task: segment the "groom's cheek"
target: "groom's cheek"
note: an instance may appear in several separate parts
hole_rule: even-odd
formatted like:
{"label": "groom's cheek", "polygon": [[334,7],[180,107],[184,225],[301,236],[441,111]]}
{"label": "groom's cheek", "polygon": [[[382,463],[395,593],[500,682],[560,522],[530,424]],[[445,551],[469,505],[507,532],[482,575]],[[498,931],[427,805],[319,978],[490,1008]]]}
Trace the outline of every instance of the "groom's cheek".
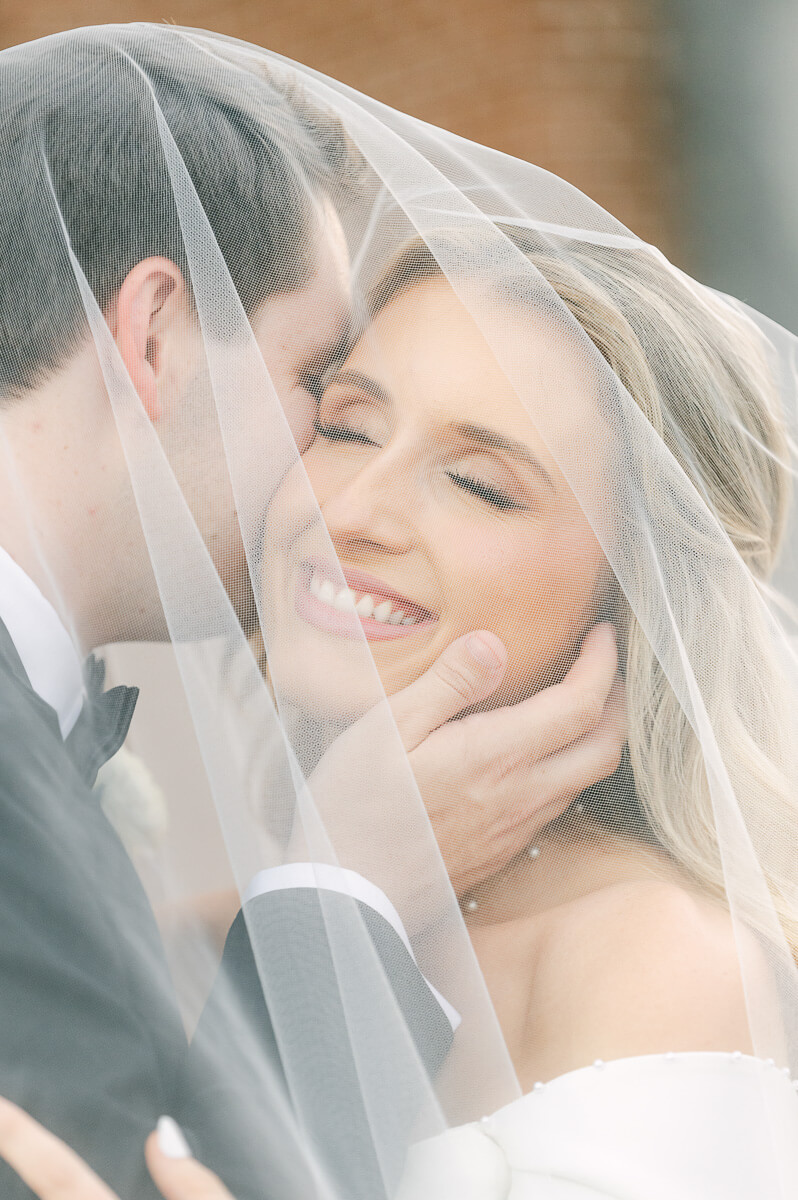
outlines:
{"label": "groom's cheek", "polygon": [[314,396],[301,387],[297,387],[286,397],[281,400],[282,406],[290,429],[300,454],[304,454],[313,442],[315,435],[314,424],[319,402]]}
{"label": "groom's cheek", "polygon": [[[266,551],[278,554],[292,553],[296,540],[318,524],[318,504],[311,484],[308,480],[302,461],[297,459],[285,472],[266,502]],[[321,545],[314,547],[320,551]]]}

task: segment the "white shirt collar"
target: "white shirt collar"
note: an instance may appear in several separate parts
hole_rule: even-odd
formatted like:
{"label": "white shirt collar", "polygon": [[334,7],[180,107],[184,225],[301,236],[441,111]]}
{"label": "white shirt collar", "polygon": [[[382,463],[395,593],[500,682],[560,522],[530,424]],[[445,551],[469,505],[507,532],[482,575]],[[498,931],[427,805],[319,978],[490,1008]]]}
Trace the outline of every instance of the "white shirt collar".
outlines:
{"label": "white shirt collar", "polygon": [[84,701],[84,693],[81,660],[75,645],[54,608],[31,579],[4,549],[0,546],[0,619],[6,627],[34,691],[56,711],[62,735],[65,739],[76,722]]}

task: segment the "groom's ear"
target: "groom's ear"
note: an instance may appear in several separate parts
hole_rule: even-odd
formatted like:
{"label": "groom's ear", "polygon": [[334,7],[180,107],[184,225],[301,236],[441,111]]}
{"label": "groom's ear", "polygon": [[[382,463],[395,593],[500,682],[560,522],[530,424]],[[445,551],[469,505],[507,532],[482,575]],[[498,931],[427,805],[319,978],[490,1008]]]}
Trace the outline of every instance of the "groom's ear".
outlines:
{"label": "groom's ear", "polygon": [[161,414],[158,381],[162,365],[164,340],[185,315],[185,284],[182,273],[175,263],[164,257],[150,257],[138,263],[126,276],[108,318],[110,327],[129,375],[151,420],[156,422]]}

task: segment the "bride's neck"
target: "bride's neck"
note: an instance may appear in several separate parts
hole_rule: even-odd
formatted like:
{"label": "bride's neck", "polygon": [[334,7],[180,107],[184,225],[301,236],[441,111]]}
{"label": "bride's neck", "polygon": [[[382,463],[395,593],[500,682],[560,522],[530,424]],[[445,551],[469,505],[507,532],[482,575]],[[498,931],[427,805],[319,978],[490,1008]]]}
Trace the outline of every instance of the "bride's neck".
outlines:
{"label": "bride's neck", "polygon": [[569,828],[542,832],[531,846],[465,897],[461,903],[468,925],[493,925],[543,913],[609,885],[644,878],[670,879],[681,878],[676,865],[665,853],[634,839],[611,833],[587,818]]}

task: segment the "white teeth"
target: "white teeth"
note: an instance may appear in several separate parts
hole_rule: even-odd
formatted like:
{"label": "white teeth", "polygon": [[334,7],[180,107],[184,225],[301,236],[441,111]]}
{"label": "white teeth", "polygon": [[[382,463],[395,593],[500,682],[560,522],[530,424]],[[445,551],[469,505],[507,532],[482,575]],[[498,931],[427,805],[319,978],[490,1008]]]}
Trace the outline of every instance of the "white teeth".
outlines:
{"label": "white teeth", "polygon": [[358,601],[357,593],[347,587],[338,589],[333,582],[313,572],[309,582],[309,591],[323,603],[339,611],[357,613],[362,619],[373,619],[381,623],[396,625],[412,625],[416,623],[416,618],[406,616],[401,609],[394,610],[392,602],[387,599],[376,604],[372,595],[364,594]]}
{"label": "white teeth", "polygon": [[355,604],[354,595],[350,588],[345,587],[341,589],[335,598],[334,602],[334,606],[338,611],[351,612],[355,612]]}
{"label": "white teeth", "polygon": [[374,606],[372,598],[370,595],[364,595],[356,605],[355,609],[359,616],[366,618],[371,617],[374,610]]}

